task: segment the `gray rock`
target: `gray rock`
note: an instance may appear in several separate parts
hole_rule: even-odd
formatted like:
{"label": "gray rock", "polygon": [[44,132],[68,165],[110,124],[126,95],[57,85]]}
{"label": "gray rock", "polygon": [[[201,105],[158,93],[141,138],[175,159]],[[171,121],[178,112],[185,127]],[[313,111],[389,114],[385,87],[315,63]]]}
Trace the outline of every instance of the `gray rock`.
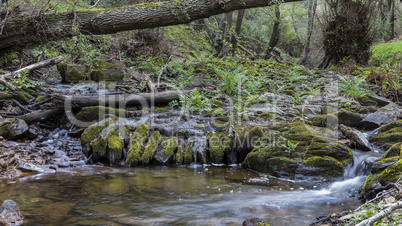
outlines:
{"label": "gray rock", "polygon": [[3,120],[0,123],[0,136],[2,136],[7,139],[11,140],[15,140],[23,137],[28,131],[28,126],[23,119],[12,119],[8,118]]}
{"label": "gray rock", "polygon": [[255,112],[260,111],[265,113],[266,112],[273,114],[278,114],[282,115],[285,113],[280,109],[276,106],[276,105],[268,103],[263,103],[265,104],[255,104],[251,106],[250,105],[249,111]]}
{"label": "gray rock", "polygon": [[401,113],[401,109],[398,105],[394,103],[391,103],[381,108],[375,112],[367,115],[362,121],[363,126],[368,129],[374,129],[379,127],[382,125],[390,123],[398,119],[399,119]]}
{"label": "gray rock", "polygon": [[374,94],[368,94],[364,96],[368,97],[371,100],[376,102],[378,106],[383,107],[391,103],[392,103],[392,101],[388,99],[384,98]]}
{"label": "gray rock", "polygon": [[15,201],[9,200],[5,200],[2,205],[0,209],[0,224],[3,225],[19,225],[23,224],[23,221],[24,217],[22,214],[18,205]]}
{"label": "gray rock", "polygon": [[343,124],[347,126],[355,127],[359,127],[361,125],[362,117],[358,114],[352,112],[346,111],[341,111],[337,113],[338,119],[338,124]]}
{"label": "gray rock", "polygon": [[371,145],[366,137],[359,131],[350,127],[349,127],[342,124],[340,125],[340,129],[344,136],[353,141],[354,141],[356,148],[357,148],[364,151],[371,151],[373,150]]}
{"label": "gray rock", "polygon": [[394,164],[398,161],[398,159],[394,159],[390,161],[381,161],[374,163],[374,165],[372,167],[371,173],[380,173],[384,170],[389,166],[393,165]]}

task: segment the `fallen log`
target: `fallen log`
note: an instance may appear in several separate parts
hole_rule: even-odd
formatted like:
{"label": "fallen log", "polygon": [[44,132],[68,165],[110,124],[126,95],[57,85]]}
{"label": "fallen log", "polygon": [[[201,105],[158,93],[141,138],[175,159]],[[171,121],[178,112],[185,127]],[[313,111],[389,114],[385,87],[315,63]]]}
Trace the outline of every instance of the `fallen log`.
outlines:
{"label": "fallen log", "polygon": [[54,117],[59,116],[62,114],[63,114],[63,108],[59,108],[55,109],[41,111],[38,111],[22,115],[23,116],[18,116],[18,118],[23,119],[27,124],[31,124],[37,122],[45,122]]}
{"label": "fallen log", "polygon": [[147,74],[141,74],[135,71],[133,71],[133,73],[131,75],[134,79],[140,83],[145,82],[146,82],[146,84],[151,93],[157,92],[157,90],[155,86],[150,78]]}
{"label": "fallen log", "polygon": [[59,63],[64,60],[64,57],[62,56],[58,56],[60,57],[57,57],[39,62],[20,69],[16,71],[7,73],[0,76],[0,83],[1,83],[7,86],[10,90],[15,91],[16,91],[16,88],[4,79],[10,76],[15,76],[13,77],[19,76],[19,74],[23,71],[27,70],[30,71],[41,68],[46,66],[55,64]]}
{"label": "fallen log", "polygon": [[156,93],[125,94],[113,95],[84,96],[71,96],[58,93],[52,95],[53,99],[60,102],[64,104],[64,108],[79,108],[87,106],[104,106],[122,108],[126,108],[131,106],[135,106],[150,107],[154,105],[160,105],[167,104],[174,100],[178,100],[181,95],[186,95],[192,92],[192,90],[181,90],[177,91],[167,91]]}

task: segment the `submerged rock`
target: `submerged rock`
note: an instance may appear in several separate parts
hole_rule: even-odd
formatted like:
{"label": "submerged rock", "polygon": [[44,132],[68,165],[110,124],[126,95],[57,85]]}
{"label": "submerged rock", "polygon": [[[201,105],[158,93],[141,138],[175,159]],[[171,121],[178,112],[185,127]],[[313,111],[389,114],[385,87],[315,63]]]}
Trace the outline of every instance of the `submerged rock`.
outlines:
{"label": "submerged rock", "polygon": [[20,210],[19,206],[18,205],[15,201],[9,200],[5,200],[2,205],[0,209],[0,223],[3,225],[19,225],[23,224],[24,220],[24,217]]}

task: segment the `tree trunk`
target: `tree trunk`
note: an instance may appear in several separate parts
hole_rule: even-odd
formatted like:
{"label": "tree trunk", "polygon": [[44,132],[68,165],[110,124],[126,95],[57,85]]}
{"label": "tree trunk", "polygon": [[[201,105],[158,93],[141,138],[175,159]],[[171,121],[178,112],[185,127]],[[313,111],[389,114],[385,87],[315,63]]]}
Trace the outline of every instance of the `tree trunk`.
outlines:
{"label": "tree trunk", "polygon": [[317,0],[309,0],[308,5],[308,20],[307,37],[306,42],[303,49],[303,53],[301,62],[302,64],[306,64],[309,60],[310,56],[310,45],[311,37],[313,32],[314,22],[316,12],[317,4]]}
{"label": "tree trunk", "polygon": [[275,22],[273,28],[273,30],[271,36],[264,58],[267,59],[271,58],[272,54],[271,54],[274,48],[278,42],[279,41],[280,31],[279,24],[280,26],[280,10],[279,5],[275,5]]}
{"label": "tree trunk", "polygon": [[228,45],[230,42],[229,38],[231,33],[232,26],[232,22],[233,12],[228,12],[230,13],[225,13],[225,15],[224,28],[222,34],[222,49],[220,53],[220,57],[224,57],[228,55],[229,53],[229,47]]}
{"label": "tree trunk", "polygon": [[[155,2],[116,8],[106,9],[90,9],[71,12],[44,14],[37,16],[31,16],[21,17],[17,10],[12,10],[7,15],[5,11],[0,12],[1,23],[0,44],[0,52],[12,49],[24,48],[29,44],[38,44],[45,43],[51,40],[58,40],[75,35],[77,31],[84,34],[109,34],[118,32],[138,29],[151,28],[173,25],[185,24],[197,19],[206,18],[218,14],[231,12],[235,10],[268,6],[275,4],[273,0],[264,1],[256,0],[180,0],[176,1]],[[285,2],[293,2],[302,0],[285,0]]]}
{"label": "tree trunk", "polygon": [[238,39],[240,36],[241,27],[245,12],[245,10],[243,9],[238,11],[238,14],[236,23],[235,32],[232,37],[231,39],[232,47],[232,54],[234,57],[237,46]]}
{"label": "tree trunk", "polygon": [[390,25],[390,33],[389,40],[391,40],[395,38],[395,0],[391,0],[390,15],[389,21]]}

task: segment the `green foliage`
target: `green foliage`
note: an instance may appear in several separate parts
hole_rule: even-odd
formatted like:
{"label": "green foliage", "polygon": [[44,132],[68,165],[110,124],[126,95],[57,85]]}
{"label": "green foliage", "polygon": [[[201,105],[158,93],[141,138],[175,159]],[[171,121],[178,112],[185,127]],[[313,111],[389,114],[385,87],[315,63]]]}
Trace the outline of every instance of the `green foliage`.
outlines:
{"label": "green foliage", "polygon": [[[381,210],[381,205],[385,203],[382,202],[378,202],[380,203],[369,203],[362,205],[362,210],[361,212],[353,213],[351,219],[348,223],[348,225],[354,225],[360,223],[360,222],[369,218],[373,216]],[[400,212],[395,212],[393,213],[387,217],[377,221],[373,225],[377,226],[396,225],[400,225],[402,222],[402,213]]]}
{"label": "green foliage", "polygon": [[367,90],[363,88],[362,87],[363,82],[365,81],[365,76],[359,77],[350,78],[346,76],[338,76],[339,80],[339,87],[341,92],[342,92],[349,97],[356,98],[361,97],[367,93]]}
{"label": "green foliage", "polygon": [[383,43],[377,44],[371,47],[372,56],[370,62],[371,65],[378,66],[383,66],[385,65],[390,68],[397,69],[398,67],[402,67],[402,40],[400,40],[395,42],[389,43]]}
{"label": "green foliage", "polygon": [[281,145],[286,148],[285,151],[286,153],[290,154],[294,152],[295,152],[296,149],[298,145],[298,143],[293,143],[289,140],[287,140],[287,145]]}
{"label": "green foliage", "polygon": [[29,70],[25,70],[21,72],[19,76],[11,80],[11,81],[15,88],[16,88],[19,90],[24,90],[28,88],[35,88],[35,87],[44,85],[44,83],[43,82],[39,82],[28,79],[27,77],[29,74]]}
{"label": "green foliage", "polygon": [[203,112],[208,111],[210,110],[212,105],[210,100],[209,99],[202,96],[201,95],[195,88],[193,91],[193,92],[186,96],[180,96],[180,101],[182,110],[198,111],[202,113]]}

